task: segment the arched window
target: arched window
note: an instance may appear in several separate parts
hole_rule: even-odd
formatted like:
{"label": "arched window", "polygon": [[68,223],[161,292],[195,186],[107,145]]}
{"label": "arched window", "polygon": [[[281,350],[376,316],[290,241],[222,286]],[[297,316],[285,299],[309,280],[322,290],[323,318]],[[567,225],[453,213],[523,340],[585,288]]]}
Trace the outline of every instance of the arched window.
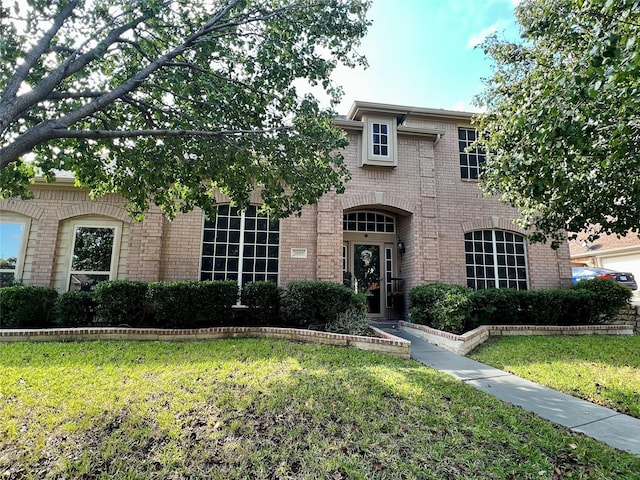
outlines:
{"label": "arched window", "polygon": [[366,211],[359,211],[355,212],[350,212],[343,215],[343,231],[362,232],[393,233],[395,232],[395,221],[393,217],[381,213]]}
{"label": "arched window", "polygon": [[200,280],[236,280],[242,285],[252,281],[269,281],[278,282],[279,262],[279,221],[270,220],[268,216],[258,213],[256,206],[250,206],[241,212],[235,206],[221,205],[214,220],[206,220],[204,225]]}
{"label": "arched window", "polygon": [[475,289],[494,288],[511,288],[521,290],[528,290],[528,270],[526,256],[526,244],[523,236],[512,232],[497,230],[480,230],[465,233],[465,249],[467,286]]}

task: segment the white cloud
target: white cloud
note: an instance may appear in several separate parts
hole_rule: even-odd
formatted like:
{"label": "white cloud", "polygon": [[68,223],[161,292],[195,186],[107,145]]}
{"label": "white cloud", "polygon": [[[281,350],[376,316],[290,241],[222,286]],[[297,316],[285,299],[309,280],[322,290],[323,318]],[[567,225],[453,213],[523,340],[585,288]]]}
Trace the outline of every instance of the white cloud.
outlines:
{"label": "white cloud", "polygon": [[507,20],[501,19],[503,20],[498,20],[491,25],[481,30],[480,32],[472,34],[469,38],[467,42],[467,48],[471,49],[475,47],[479,44],[483,42],[488,36],[500,30],[503,30],[509,26],[511,22]]}

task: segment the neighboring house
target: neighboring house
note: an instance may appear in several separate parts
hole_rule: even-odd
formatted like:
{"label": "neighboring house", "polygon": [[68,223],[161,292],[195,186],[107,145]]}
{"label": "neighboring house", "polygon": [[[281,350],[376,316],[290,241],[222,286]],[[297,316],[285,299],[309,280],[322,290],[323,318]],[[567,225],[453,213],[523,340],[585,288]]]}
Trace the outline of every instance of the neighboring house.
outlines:
{"label": "neighboring house", "polygon": [[[547,245],[527,243],[524,232],[511,223],[517,212],[493,198],[484,198],[477,185],[483,153],[465,151],[475,138],[470,113],[362,102],[355,102],[347,116],[334,121],[347,132],[351,144],[342,152],[353,177],[343,194],[327,193],[317,204],[303,208],[302,216],[273,221],[258,214],[254,205],[242,213],[229,206],[224,195],[218,195],[219,211],[215,221],[207,221],[200,210],[180,215],[169,223],[156,207],[147,213],[143,223],[132,222],[123,209],[124,200],[112,194],[91,202],[86,190],[74,187],[71,179],[59,179],[54,185],[36,181],[33,200],[8,199],[0,202],[2,243],[0,256],[15,257],[13,264],[4,262],[0,271],[6,281],[10,276],[25,283],[54,286],[58,291],[87,288],[96,281],[111,279],[159,280],[238,279],[240,283],[256,280],[272,280],[284,286],[292,280],[311,279],[344,282],[368,294],[368,310],[373,317],[389,314],[396,300],[414,286],[432,282],[455,283],[475,288],[502,287],[525,289],[568,287],[571,275],[567,244],[554,251]],[[260,204],[259,193],[253,193],[252,203]]]}
{"label": "neighboring house", "polygon": [[[605,268],[622,272],[631,272],[637,280],[640,279],[640,235],[631,231],[624,237],[618,237],[614,235],[604,235],[592,242],[586,241],[587,233],[579,234],[576,239],[569,242],[571,261],[572,266],[588,266]],[[635,293],[640,296],[640,289]]]}

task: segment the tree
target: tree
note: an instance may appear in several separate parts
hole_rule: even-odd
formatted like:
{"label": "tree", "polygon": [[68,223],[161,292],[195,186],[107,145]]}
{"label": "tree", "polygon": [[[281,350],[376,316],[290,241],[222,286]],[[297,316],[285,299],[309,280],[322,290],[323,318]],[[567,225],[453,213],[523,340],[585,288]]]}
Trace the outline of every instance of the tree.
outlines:
{"label": "tree", "polygon": [[566,232],[589,231],[590,240],[601,234],[624,235],[628,232],[640,233],[640,2],[636,0],[526,0],[515,9],[523,41],[516,43],[489,37],[482,46],[495,63],[493,75],[486,80],[484,92],[475,100],[486,110],[476,120],[479,131],[479,142],[489,153],[483,175],[485,192],[499,196],[521,212],[520,226],[534,229],[530,239],[537,241],[551,239],[553,248],[566,240]]}
{"label": "tree", "polygon": [[52,181],[57,169],[72,171],[78,184],[90,188],[94,196],[116,191],[127,199],[129,211],[140,217],[152,201],[170,217],[198,206],[211,213],[215,206],[212,193],[217,189],[228,195],[241,207],[247,205],[250,192],[260,188],[267,210],[275,216],[289,215],[333,188],[340,191],[349,174],[336,150],[346,145],[345,135],[332,125],[333,111],[322,108],[314,96],[299,91],[316,85],[335,102],[342,92],[328,78],[338,63],[353,66],[366,61],[353,50],[366,32],[368,0],[30,0],[0,5],[0,193],[3,197],[30,195],[27,186],[36,171]]}

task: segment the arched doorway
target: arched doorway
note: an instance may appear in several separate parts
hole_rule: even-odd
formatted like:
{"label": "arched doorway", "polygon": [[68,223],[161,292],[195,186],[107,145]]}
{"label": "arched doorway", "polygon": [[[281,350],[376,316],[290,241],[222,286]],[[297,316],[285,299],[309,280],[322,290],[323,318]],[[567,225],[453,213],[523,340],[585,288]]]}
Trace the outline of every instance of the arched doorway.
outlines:
{"label": "arched doorway", "polygon": [[396,231],[396,217],[382,212],[370,210],[358,210],[343,213],[343,278],[346,285],[367,296],[367,312],[372,316],[384,316],[390,307],[389,295],[397,289],[395,257]]}

